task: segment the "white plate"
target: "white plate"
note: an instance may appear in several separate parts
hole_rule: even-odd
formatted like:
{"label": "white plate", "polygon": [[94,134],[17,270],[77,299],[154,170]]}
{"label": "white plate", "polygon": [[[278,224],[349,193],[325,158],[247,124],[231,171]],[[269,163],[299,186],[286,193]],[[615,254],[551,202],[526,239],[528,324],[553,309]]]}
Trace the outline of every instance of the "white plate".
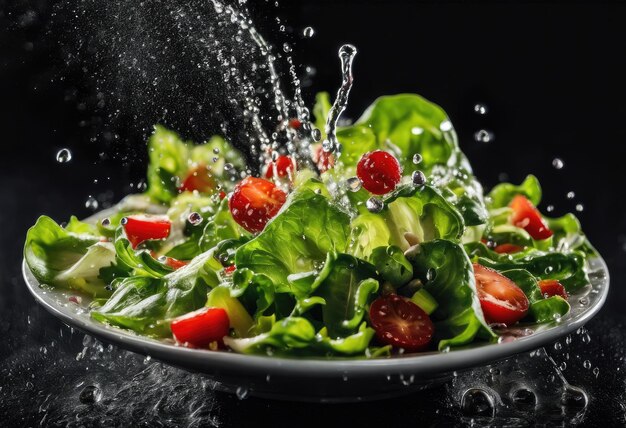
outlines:
{"label": "white plate", "polygon": [[[405,394],[434,385],[448,378],[452,372],[482,365],[543,346],[580,328],[597,313],[605,301],[609,287],[609,274],[603,258],[597,257],[589,260],[588,268],[591,284],[569,297],[571,311],[558,322],[540,325],[526,325],[513,329],[507,340],[496,344],[476,343],[469,347],[444,353],[433,352],[374,359],[344,359],[282,358],[266,356],[256,356],[191,349],[137,335],[132,332],[105,325],[91,319],[87,307],[91,299],[83,297],[80,305],[69,301],[69,296],[77,294],[69,290],[42,288],[24,261],[23,275],[30,292],[47,310],[67,324],[92,335],[101,340],[138,353],[150,356],[175,366],[206,374],[218,381],[228,390],[243,388],[252,395],[288,400],[340,402],[370,400]],[[531,333],[516,339],[515,333]]]}

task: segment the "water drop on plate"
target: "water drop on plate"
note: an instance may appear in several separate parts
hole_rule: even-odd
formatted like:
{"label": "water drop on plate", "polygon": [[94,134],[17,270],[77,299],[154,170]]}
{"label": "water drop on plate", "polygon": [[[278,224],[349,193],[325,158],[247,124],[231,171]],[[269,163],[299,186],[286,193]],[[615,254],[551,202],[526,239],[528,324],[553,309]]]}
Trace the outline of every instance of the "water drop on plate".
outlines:
{"label": "water drop on plate", "polygon": [[66,148],[62,148],[64,149],[59,150],[56,156],[56,158],[57,162],[61,163],[65,163],[69,162],[72,158],[72,154],[70,150]]}
{"label": "water drop on plate", "polygon": [[370,197],[366,202],[366,206],[369,211],[373,213],[377,213],[381,211],[384,207],[384,206],[383,202],[379,199],[375,197]]}
{"label": "water drop on plate", "polygon": [[461,400],[461,411],[466,416],[474,417],[478,416],[489,417],[494,417],[495,413],[495,408],[493,400],[487,392],[479,388],[471,388],[464,393]]}
{"label": "water drop on plate", "polygon": [[561,398],[561,403],[566,407],[570,409],[577,410],[582,410],[587,407],[588,401],[588,397],[584,390],[570,385],[566,385],[565,389]]}
{"label": "water drop on plate", "polygon": [[515,404],[519,407],[530,408],[534,408],[537,402],[537,398],[534,392],[526,388],[520,388],[512,392],[511,398]]}

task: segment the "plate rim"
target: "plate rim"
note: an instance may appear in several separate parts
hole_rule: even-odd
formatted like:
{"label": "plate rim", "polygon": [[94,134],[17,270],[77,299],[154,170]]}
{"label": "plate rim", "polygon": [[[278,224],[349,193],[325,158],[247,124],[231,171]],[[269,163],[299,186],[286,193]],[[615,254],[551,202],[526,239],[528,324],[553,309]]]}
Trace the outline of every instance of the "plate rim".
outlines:
{"label": "plate rim", "polygon": [[72,316],[62,310],[59,305],[45,298],[45,293],[23,259],[22,271],[27,287],[38,303],[54,316],[69,325],[103,340],[134,352],[154,357],[170,364],[185,367],[192,366],[197,370],[218,373],[236,372],[238,376],[262,372],[277,376],[331,377],[348,374],[352,377],[369,377],[389,373],[412,373],[426,378],[507,358],[517,354],[539,348],[577,330],[598,313],[605,303],[610,286],[610,274],[604,259],[599,255],[590,259],[588,266],[597,265],[595,270],[603,272],[602,285],[599,289],[599,295],[592,304],[575,317],[541,331],[504,343],[491,343],[467,349],[461,349],[443,353],[438,352],[404,355],[399,357],[362,359],[341,359],[305,358],[250,355],[231,352],[215,352],[178,346],[135,334],[119,328],[100,323],[90,318]]}

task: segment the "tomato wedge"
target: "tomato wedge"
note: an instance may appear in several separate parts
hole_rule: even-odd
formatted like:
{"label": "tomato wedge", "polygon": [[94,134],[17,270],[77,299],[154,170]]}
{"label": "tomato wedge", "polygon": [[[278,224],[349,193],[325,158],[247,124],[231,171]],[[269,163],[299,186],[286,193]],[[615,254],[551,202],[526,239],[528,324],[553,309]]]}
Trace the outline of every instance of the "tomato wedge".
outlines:
{"label": "tomato wedge", "polygon": [[296,169],[296,164],[295,159],[289,156],[282,155],[277,158],[275,162],[269,162],[269,163],[266,169],[265,177],[269,179],[274,176],[274,168],[279,178],[286,177],[292,175]]}
{"label": "tomato wedge", "polygon": [[377,337],[383,343],[412,352],[423,350],[431,342],[434,332],[434,326],[428,315],[418,306],[410,300],[393,294],[377,298],[371,305],[369,313],[371,322]]}
{"label": "tomato wedge", "polygon": [[184,261],[169,257],[166,257],[164,264],[174,269],[175,270],[177,270],[185,266],[189,263],[188,261]]}
{"label": "tomato wedge", "polygon": [[211,308],[205,307],[177,318],[172,321],[171,328],[174,338],[181,344],[188,344],[197,347],[206,347],[212,342],[221,342],[224,336],[228,335],[230,326],[230,322],[227,312],[221,308]]}
{"label": "tomato wedge", "polygon": [[478,295],[485,318],[489,323],[500,323],[508,325],[512,325],[521,319],[527,314],[529,306],[528,299],[522,290],[512,281],[494,270],[478,264],[473,264],[475,278]]}
{"label": "tomato wedge", "polygon": [[286,194],[273,183],[263,179],[252,177],[247,177],[236,186],[229,200],[229,207],[232,215],[235,221],[249,232],[258,232],[262,230],[270,219],[276,215],[286,200]]}
{"label": "tomato wedge", "polygon": [[504,244],[497,245],[494,249],[495,252],[501,254],[509,254],[516,253],[522,251],[524,247],[508,243],[504,243]]}
{"label": "tomato wedge", "polygon": [[552,279],[548,279],[546,280],[539,280],[538,284],[541,290],[541,292],[544,298],[555,296],[559,296],[565,299],[569,298],[568,297],[567,293],[563,285],[559,281]]}
{"label": "tomato wedge", "polygon": [[203,193],[213,193],[216,188],[216,183],[211,173],[210,168],[205,165],[200,164],[188,172],[188,173],[179,189],[181,192],[186,191],[191,191],[189,192],[197,191]]}
{"label": "tomato wedge", "polygon": [[169,236],[171,228],[171,223],[168,217],[163,215],[149,215],[140,214],[136,215],[131,215],[123,218],[121,222],[125,231],[127,237],[133,248],[135,248],[144,241],[164,239]]}
{"label": "tomato wedge", "polygon": [[509,205],[513,212],[511,219],[511,223],[516,226],[524,229],[530,234],[533,239],[540,240],[546,239],[552,236],[553,232],[549,228],[543,219],[540,213],[528,198],[522,195],[516,195]]}

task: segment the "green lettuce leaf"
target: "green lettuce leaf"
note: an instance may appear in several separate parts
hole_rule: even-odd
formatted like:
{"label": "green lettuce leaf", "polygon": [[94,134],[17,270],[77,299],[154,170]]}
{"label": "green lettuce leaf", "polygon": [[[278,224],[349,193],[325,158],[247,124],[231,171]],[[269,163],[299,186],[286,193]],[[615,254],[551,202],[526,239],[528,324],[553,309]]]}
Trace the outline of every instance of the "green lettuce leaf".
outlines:
{"label": "green lettuce leaf", "polygon": [[405,257],[403,252],[399,247],[393,246],[382,246],[374,249],[371,255],[370,260],[384,281],[391,283],[396,288],[405,284],[413,278],[413,268],[411,264]]}
{"label": "green lettuce leaf", "polygon": [[520,185],[516,185],[509,183],[501,183],[495,186],[487,196],[486,201],[489,209],[495,209],[508,206],[509,204],[516,195],[522,195],[528,198],[535,206],[540,203],[542,195],[541,187],[537,178],[532,175],[528,175],[524,181]]}
{"label": "green lettuce leaf", "polygon": [[41,216],[33,227],[28,230],[24,250],[24,256],[27,264],[34,276],[40,283],[55,287],[70,288],[82,291],[93,296],[106,296],[110,294],[105,287],[105,282],[98,278],[98,272],[101,267],[109,266],[116,256],[112,244],[100,242],[100,237],[92,233],[94,229],[74,219],[69,223],[71,229],[80,233],[69,231],[61,227],[53,220],[46,216]]}
{"label": "green lettuce leaf", "polygon": [[412,263],[415,275],[422,283],[425,289],[434,297],[439,305],[431,317],[435,323],[435,337],[440,340],[438,346],[440,350],[449,347],[464,345],[474,341],[477,335],[490,339],[495,337],[485,320],[477,294],[472,264],[462,247],[454,242],[440,239],[423,243],[408,253],[407,258]]}

